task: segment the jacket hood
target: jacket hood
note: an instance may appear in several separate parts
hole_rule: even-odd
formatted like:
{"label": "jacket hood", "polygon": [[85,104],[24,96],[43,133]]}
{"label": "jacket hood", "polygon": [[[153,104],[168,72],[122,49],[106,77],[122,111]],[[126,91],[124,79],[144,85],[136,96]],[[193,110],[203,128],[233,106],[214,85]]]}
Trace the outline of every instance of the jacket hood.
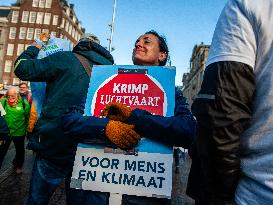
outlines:
{"label": "jacket hood", "polygon": [[98,44],[94,42],[90,41],[81,41],[74,47],[72,52],[77,53],[85,57],[89,60],[99,65],[112,65],[114,62],[113,58],[109,51],[108,52],[105,48]]}

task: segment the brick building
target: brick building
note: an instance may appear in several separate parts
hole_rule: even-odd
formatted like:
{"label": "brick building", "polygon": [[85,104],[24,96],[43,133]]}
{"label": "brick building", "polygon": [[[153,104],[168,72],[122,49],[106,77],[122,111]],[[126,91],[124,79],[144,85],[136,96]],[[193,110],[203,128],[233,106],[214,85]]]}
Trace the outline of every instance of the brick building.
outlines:
{"label": "brick building", "polygon": [[73,9],[74,5],[72,4],[68,4],[68,0],[18,0],[10,6],[10,12],[8,18],[8,35],[6,35],[6,45],[3,50],[4,54],[2,66],[3,70],[0,81],[1,79],[4,84],[10,84],[17,85],[20,81],[14,74],[13,66],[14,62],[19,55],[32,43],[35,38],[38,38],[41,32],[51,33],[57,37],[63,38],[71,42],[71,44],[75,44],[80,38],[84,32],[84,30]]}
{"label": "brick building", "polygon": [[190,106],[198,93],[201,87],[201,85],[203,78],[206,63],[210,46],[202,43],[194,46],[192,54],[190,61],[190,72],[183,75],[183,80],[182,78],[183,86],[183,94],[187,99]]}

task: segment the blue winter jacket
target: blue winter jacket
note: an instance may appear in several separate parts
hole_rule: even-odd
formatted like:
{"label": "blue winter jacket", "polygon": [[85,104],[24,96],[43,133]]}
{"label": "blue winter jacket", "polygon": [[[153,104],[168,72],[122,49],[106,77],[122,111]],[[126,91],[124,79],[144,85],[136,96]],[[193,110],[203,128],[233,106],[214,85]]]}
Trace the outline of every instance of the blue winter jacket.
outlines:
{"label": "blue winter jacket", "polygon": [[[137,132],[143,136],[150,138],[162,143],[174,146],[181,146],[185,148],[189,148],[191,146],[195,139],[196,121],[190,111],[187,103],[185,98],[180,90],[176,90],[175,101],[175,105],[174,116],[170,117],[165,117],[157,115],[152,115],[148,112],[143,110],[137,109],[133,110],[130,117],[126,123],[130,124],[134,124]],[[82,141],[85,142],[89,141],[91,143],[99,143],[98,140],[103,138],[98,139],[94,131],[94,127],[99,123],[100,118],[89,116],[82,116],[83,112],[83,107],[75,107],[70,109],[63,117],[63,124],[66,135],[77,136],[82,136]],[[106,137],[103,139],[106,140]],[[107,141],[104,142],[108,143]]]}

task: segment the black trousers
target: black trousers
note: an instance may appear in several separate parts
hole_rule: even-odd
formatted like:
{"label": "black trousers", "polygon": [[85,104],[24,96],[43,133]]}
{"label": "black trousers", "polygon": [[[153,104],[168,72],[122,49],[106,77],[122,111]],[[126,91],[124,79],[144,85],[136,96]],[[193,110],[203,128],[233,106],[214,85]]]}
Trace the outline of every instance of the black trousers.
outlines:
{"label": "black trousers", "polygon": [[122,205],[169,205],[171,204],[171,200],[169,199],[161,198],[149,197],[139,196],[123,195],[122,198]]}
{"label": "black trousers", "polygon": [[17,168],[21,168],[23,166],[25,155],[25,145],[24,147],[25,136],[14,136],[16,137],[10,136],[5,142],[5,144],[1,145],[0,148],[0,168],[1,168],[4,158],[8,150],[12,140],[15,146],[16,152],[16,153],[15,157],[13,161],[13,165]]}

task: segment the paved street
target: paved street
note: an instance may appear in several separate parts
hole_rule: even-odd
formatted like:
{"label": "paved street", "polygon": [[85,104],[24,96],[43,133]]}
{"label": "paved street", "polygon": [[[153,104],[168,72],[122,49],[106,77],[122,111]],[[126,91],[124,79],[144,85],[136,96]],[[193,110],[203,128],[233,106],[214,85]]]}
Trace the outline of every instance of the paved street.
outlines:
{"label": "paved street", "polygon": [[[31,175],[31,170],[33,162],[35,156],[32,151],[26,150],[26,156],[25,163],[23,169],[23,174],[17,175],[14,171],[11,165],[11,162],[15,153],[14,146],[12,145],[3,163],[2,169],[0,171],[0,205],[22,205],[24,198],[28,191],[29,183]],[[193,201],[185,195],[185,190],[187,178],[188,173],[190,164],[190,160],[188,156],[185,163],[181,157],[180,162],[179,174],[174,174],[173,179],[173,190],[172,205],[192,205]],[[57,190],[51,200],[49,205],[65,205],[64,185],[62,184]]]}

